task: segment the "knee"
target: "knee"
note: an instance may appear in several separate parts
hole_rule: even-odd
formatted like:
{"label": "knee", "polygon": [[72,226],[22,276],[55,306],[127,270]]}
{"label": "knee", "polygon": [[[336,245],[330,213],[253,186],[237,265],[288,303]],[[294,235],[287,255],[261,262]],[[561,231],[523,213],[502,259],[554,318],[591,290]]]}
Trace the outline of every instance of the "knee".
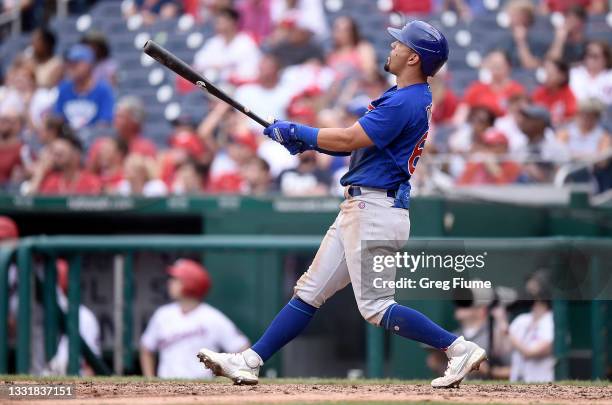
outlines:
{"label": "knee", "polygon": [[358,300],[358,306],[360,313],[365,320],[369,323],[375,326],[380,326],[382,320],[385,313],[389,307],[395,304],[395,299],[378,299],[376,300]]}

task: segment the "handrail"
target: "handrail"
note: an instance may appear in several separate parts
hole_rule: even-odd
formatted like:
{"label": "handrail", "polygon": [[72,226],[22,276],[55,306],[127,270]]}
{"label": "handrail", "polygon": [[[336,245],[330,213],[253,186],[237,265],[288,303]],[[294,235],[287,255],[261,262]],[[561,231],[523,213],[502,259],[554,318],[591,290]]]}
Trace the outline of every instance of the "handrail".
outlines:
{"label": "handrail", "polygon": [[562,187],[570,175],[583,170],[592,168],[595,164],[612,158],[612,151],[610,151],[594,158],[579,162],[577,161],[570,162],[563,166],[561,166],[557,172],[553,181],[553,184],[558,187]]}

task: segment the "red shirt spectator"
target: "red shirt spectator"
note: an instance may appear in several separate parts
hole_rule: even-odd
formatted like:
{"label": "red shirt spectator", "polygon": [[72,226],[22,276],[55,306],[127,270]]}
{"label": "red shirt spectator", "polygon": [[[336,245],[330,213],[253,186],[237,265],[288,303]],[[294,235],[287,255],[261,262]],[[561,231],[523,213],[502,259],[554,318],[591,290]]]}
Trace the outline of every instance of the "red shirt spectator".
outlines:
{"label": "red shirt spectator", "polygon": [[551,113],[551,118],[553,123],[560,123],[573,117],[577,111],[577,105],[575,97],[568,85],[567,85],[557,90],[551,90],[547,89],[543,86],[537,88],[532,95],[532,99],[534,103],[546,107]]}
{"label": "red shirt spectator", "polygon": [[581,6],[587,9],[591,6],[592,0],[545,0],[544,4],[549,12],[559,12],[564,13],[570,8],[574,6]]}
{"label": "red shirt spectator", "polygon": [[455,113],[459,104],[459,100],[452,90],[446,88],[444,92],[441,99],[437,100],[433,103],[432,114],[432,122],[439,124],[443,124],[448,122],[451,120]]}
{"label": "red shirt spectator", "polygon": [[408,14],[428,14],[432,13],[433,9],[433,5],[431,0],[393,0],[393,11]]}
{"label": "red shirt spectator", "polygon": [[11,177],[13,170],[21,164],[21,154],[20,154],[22,145],[21,142],[13,142],[15,143],[5,144],[0,143],[0,185],[9,181]]}
{"label": "red shirt spectator", "polygon": [[542,86],[538,87],[534,92],[532,96],[533,102],[547,108],[550,112],[552,122],[556,125],[561,124],[569,120],[576,114],[577,108],[576,98],[569,86],[569,65],[562,61],[546,60],[544,67],[546,75],[546,79]]}
{"label": "red shirt spectator", "polygon": [[41,194],[64,195],[79,194],[92,195],[99,194],[102,189],[102,183],[98,177],[84,170],[79,170],[70,178],[66,178],[63,173],[53,172],[47,175],[40,186],[39,193]]}
{"label": "red shirt spectator", "polygon": [[501,87],[490,84],[483,83],[479,81],[471,84],[466,91],[464,97],[464,102],[471,107],[486,107],[494,111],[498,116],[505,114],[508,103],[508,99],[512,96],[526,92],[523,86],[517,82],[511,80]]}

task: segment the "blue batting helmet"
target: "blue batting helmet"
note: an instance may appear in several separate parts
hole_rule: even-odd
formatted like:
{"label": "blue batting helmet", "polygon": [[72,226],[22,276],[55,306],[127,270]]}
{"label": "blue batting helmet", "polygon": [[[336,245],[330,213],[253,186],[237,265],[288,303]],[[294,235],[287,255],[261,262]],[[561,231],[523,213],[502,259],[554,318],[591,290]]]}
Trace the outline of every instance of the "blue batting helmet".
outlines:
{"label": "blue batting helmet", "polygon": [[388,28],[388,33],[397,40],[410,48],[420,56],[422,72],[429,77],[435,75],[448,59],[449,50],[447,41],[444,35],[437,29],[428,23],[420,20],[416,20],[406,24],[402,29],[392,28]]}

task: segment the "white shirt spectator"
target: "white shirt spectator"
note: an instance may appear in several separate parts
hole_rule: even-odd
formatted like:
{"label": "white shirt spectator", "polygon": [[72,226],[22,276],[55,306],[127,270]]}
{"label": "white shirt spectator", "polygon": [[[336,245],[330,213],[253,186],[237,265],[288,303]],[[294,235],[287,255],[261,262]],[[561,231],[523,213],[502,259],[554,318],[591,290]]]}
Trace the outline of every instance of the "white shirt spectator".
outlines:
{"label": "white shirt spectator", "polygon": [[238,352],[246,348],[250,342],[223,313],[208,304],[204,303],[185,314],[178,303],[170,303],[157,309],[153,315],[141,339],[141,344],[149,351],[159,351],[159,360],[157,376],[163,378],[212,378],[212,373],[203,367],[195,355],[202,348],[207,348],[215,351]]}
{"label": "white shirt spectator", "polygon": [[265,160],[270,167],[270,174],[276,178],[283,170],[290,169],[297,167],[299,161],[297,156],[291,154],[286,150],[284,146],[273,140],[267,138],[260,143],[257,152],[258,156]]}
{"label": "white shirt spectator", "polygon": [[[251,106],[253,112],[265,119],[269,119],[271,117],[275,119],[285,119],[287,108],[293,94],[291,92],[289,88],[284,86],[280,83],[273,88],[267,88],[257,83],[240,86],[236,91],[234,96],[237,101],[246,106]],[[248,120],[250,127],[261,132],[261,125],[252,120]]]}
{"label": "white shirt spectator", "polygon": [[307,29],[314,33],[318,40],[322,40],[327,38],[329,34],[329,29],[321,0],[298,0],[296,9],[289,9],[287,6],[287,0],[272,0],[270,9],[271,19],[275,25],[286,19],[291,19],[296,21],[299,26]]}
{"label": "white shirt spectator", "polygon": [[[529,348],[538,346],[544,343],[552,343],[554,339],[554,324],[552,312],[548,312],[535,321],[531,313],[520,314],[511,324],[509,328],[509,333],[516,339]],[[516,350],[512,352],[511,363],[510,381],[539,382],[549,382],[554,380],[554,373],[555,359],[553,355],[549,355],[541,358],[525,358]]]}
{"label": "white shirt spectator", "polygon": [[[166,185],[162,180],[158,179],[154,179],[146,182],[143,188],[142,192],[142,196],[147,197],[162,197],[168,194],[168,189]],[[124,196],[129,196],[133,194],[130,182],[125,178],[118,183],[117,188],[117,194]]]}
{"label": "white shirt spectator", "polygon": [[212,80],[217,77],[222,81],[226,81],[233,77],[242,80],[252,80],[257,77],[259,60],[261,55],[256,43],[249,35],[239,32],[235,36],[229,43],[220,35],[216,35],[209,39],[196,54],[194,60],[194,65],[195,69],[203,73]]}
{"label": "white shirt spectator", "polygon": [[509,153],[512,154],[520,151],[524,149],[528,141],[526,135],[522,132],[518,126],[515,118],[510,114],[505,115],[505,116],[498,118],[495,122],[494,126],[499,130],[505,134],[508,140],[509,149]]}
{"label": "white shirt spectator", "polygon": [[570,87],[578,102],[591,98],[595,98],[607,105],[612,105],[612,69],[605,70],[593,78],[584,66],[578,66],[570,70]]}

